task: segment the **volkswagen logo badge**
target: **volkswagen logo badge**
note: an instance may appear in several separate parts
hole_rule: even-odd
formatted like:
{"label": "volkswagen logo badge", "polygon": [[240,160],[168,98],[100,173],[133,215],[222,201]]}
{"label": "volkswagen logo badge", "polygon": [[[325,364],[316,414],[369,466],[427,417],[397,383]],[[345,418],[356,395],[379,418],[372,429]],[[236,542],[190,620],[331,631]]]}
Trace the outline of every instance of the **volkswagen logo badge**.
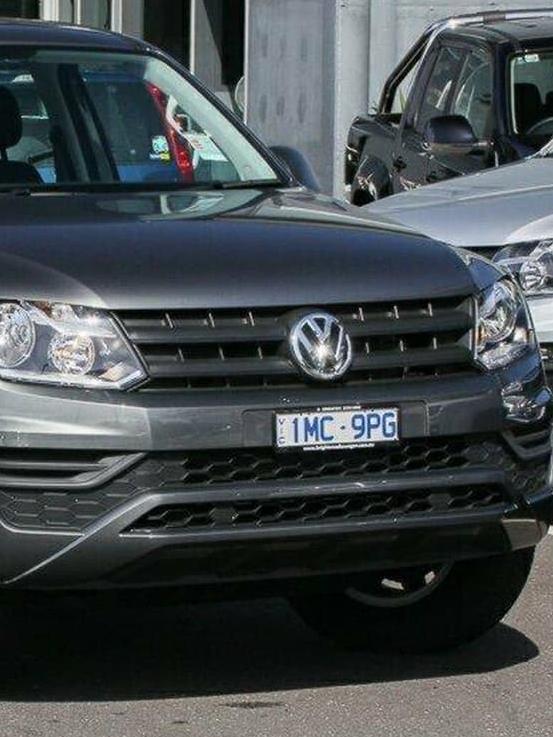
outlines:
{"label": "volkswagen logo badge", "polygon": [[351,340],[340,320],[332,315],[324,312],[313,312],[303,316],[294,323],[289,334],[289,344],[292,357],[297,366],[309,377],[320,380],[330,381],[338,379],[343,376],[350,366],[352,361],[352,347]]}

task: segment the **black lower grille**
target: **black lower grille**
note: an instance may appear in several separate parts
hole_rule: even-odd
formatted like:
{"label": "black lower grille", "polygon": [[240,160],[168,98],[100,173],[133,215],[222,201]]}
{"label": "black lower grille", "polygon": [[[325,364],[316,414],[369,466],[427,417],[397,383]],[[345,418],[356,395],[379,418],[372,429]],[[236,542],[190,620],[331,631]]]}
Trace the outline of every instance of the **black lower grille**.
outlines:
{"label": "black lower grille", "polygon": [[[20,488],[3,485],[0,473],[0,515],[5,522],[16,528],[78,531],[126,501],[141,494],[220,489],[234,498],[236,485],[251,490],[259,484],[274,482],[282,491],[288,484],[309,486],[323,480],[332,490],[332,482],[379,479],[397,479],[414,474],[421,480],[419,488],[425,489],[425,481],[435,472],[450,472],[453,478],[457,471],[469,469],[486,469],[505,472],[505,498],[518,492],[530,493],[545,485],[549,444],[548,428],[529,428],[527,433],[502,436],[485,435],[472,437],[424,438],[404,442],[397,446],[343,452],[279,453],[267,448],[211,450],[151,453],[146,456],[131,454],[123,457],[122,465],[110,468],[108,481],[99,480],[96,486],[74,485],[74,478],[56,479],[56,488],[49,488],[44,478],[20,479]],[[92,453],[69,452],[63,457],[67,466],[91,461]],[[40,452],[34,459],[47,464],[48,452]],[[450,509],[458,509],[460,496],[451,499]],[[370,493],[370,503],[381,504],[382,498]],[[411,495],[410,499],[419,505],[427,492],[422,492],[422,498]],[[470,493],[480,493],[479,489],[468,489]],[[293,507],[298,498],[287,501]],[[261,504],[259,500],[246,503],[251,505]]]}
{"label": "black lower grille", "polygon": [[393,518],[417,515],[452,513],[461,510],[474,510],[501,505],[505,501],[501,488],[492,486],[454,488],[450,490],[430,490],[389,494],[373,493],[359,493],[343,495],[315,495],[310,497],[212,503],[188,504],[158,507],[132,524],[126,532],[179,532],[234,529],[269,528],[277,526],[318,524],[361,521],[373,518]]}
{"label": "black lower grille", "polygon": [[163,453],[151,455],[146,463],[140,465],[130,474],[134,483],[142,487],[154,486],[158,488],[186,486],[209,486],[242,482],[283,481],[298,481],[331,477],[341,479],[377,474],[402,473],[408,471],[427,471],[460,468],[470,465],[471,459],[482,458],[490,460],[491,448],[485,448],[485,454],[476,445],[471,448],[461,438],[443,439],[426,439],[407,441],[400,445],[361,450],[313,452],[291,452],[279,453],[270,448],[234,449],[195,451],[184,454]]}

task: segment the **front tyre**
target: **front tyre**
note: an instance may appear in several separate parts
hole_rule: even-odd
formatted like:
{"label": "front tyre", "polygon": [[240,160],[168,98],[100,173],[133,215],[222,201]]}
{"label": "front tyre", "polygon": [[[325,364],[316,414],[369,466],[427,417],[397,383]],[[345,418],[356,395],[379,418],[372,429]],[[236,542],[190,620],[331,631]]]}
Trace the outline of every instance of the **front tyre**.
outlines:
{"label": "front tyre", "polygon": [[351,649],[363,648],[378,652],[424,653],[449,649],[471,641],[485,633],[502,619],[518,598],[528,578],[535,550],[531,548],[502,555],[450,564],[429,565],[392,571],[369,573],[355,581],[355,585],[342,592],[292,598],[291,604],[306,623],[321,635],[341,646]]}

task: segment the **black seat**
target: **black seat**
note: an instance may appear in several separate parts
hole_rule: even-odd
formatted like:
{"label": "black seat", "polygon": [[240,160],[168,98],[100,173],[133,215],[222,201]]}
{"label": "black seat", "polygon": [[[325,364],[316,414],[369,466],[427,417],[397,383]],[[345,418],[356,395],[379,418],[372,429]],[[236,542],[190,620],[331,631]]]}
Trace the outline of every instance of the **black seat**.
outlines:
{"label": "black seat", "polygon": [[0,87],[0,184],[39,184],[43,182],[36,168],[26,162],[8,161],[7,149],[17,145],[21,139],[23,130],[22,125],[22,118],[17,100],[10,90],[5,87]]}
{"label": "black seat", "polygon": [[540,91],[536,85],[531,83],[517,83],[515,86],[515,111],[519,132],[524,133],[533,125],[544,117],[544,108],[542,102]]}

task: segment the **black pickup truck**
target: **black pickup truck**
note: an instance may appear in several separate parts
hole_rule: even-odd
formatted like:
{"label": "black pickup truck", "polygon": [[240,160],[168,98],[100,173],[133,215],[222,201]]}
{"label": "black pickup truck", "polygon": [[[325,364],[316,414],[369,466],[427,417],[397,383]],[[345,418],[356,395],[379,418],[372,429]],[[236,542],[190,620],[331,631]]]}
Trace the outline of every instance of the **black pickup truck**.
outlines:
{"label": "black pickup truck", "polygon": [[534,10],[464,16],[441,21],[428,28],[395,69],[384,86],[377,113],[356,117],[349,132],[345,159],[345,183],[351,187],[351,202],[360,205],[426,184],[515,161],[539,150],[553,135],[553,10]]}

